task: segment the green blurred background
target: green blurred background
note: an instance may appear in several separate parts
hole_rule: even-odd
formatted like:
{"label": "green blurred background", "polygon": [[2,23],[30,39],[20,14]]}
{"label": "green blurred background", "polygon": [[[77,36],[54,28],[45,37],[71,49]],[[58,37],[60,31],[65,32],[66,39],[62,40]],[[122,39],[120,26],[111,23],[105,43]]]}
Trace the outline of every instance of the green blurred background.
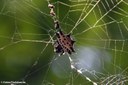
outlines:
{"label": "green blurred background", "polygon": [[[0,0],[0,81],[25,81],[29,85],[92,85],[92,83],[85,79],[85,75],[80,75],[74,70],[70,69],[70,62],[67,55],[62,56],[58,56],[54,51],[53,44],[48,42],[50,42],[51,36],[55,41],[56,37],[53,37],[55,33],[54,24],[49,12],[48,4],[46,0]],[[73,57],[80,57],[80,53],[81,47],[88,48],[94,48],[98,49],[102,53],[102,51],[106,51],[109,55],[109,62],[103,63],[101,68],[106,69],[101,72],[106,75],[105,76],[118,74],[126,76],[126,80],[128,80],[127,78],[128,56],[128,4],[127,0],[86,0],[51,0],[50,2],[55,5],[55,11],[60,22],[63,32],[67,34],[71,33],[73,38],[76,42],[75,45],[75,49],[77,54],[73,53]],[[103,57],[103,61],[100,57],[102,63],[107,58]],[[100,82],[98,77],[94,81]],[[6,85],[1,83],[0,85]]]}

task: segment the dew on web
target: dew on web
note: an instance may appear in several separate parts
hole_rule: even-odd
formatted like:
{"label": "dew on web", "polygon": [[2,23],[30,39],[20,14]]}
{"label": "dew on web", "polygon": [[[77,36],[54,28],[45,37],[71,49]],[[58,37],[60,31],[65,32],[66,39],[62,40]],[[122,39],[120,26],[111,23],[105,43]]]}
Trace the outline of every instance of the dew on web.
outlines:
{"label": "dew on web", "polygon": [[[116,85],[114,84],[123,85],[128,85],[128,66],[127,62],[128,48],[128,4],[127,0],[67,0],[63,1],[49,0],[1,0],[0,3],[0,61],[1,72],[0,75],[4,78],[0,78],[1,82],[6,80],[11,81],[25,81],[27,85],[93,85]],[[50,14],[49,15],[50,10],[48,6],[49,3],[54,5],[55,7],[54,11],[59,22],[61,27],[62,32],[66,34],[71,34],[72,37],[76,42],[74,46],[75,53],[62,55],[59,56],[58,54],[54,52],[54,48],[53,44],[56,39],[56,30],[54,27],[54,21]]]}

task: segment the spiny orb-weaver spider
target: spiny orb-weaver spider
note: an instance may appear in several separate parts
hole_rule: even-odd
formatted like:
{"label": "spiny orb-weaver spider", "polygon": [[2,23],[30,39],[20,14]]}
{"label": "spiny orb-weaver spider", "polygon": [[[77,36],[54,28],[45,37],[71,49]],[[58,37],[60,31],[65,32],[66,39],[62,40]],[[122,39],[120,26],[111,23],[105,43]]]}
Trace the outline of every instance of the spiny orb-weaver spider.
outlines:
{"label": "spiny orb-weaver spider", "polygon": [[61,55],[67,52],[69,54],[73,54],[71,53],[76,51],[74,51],[74,47],[73,46],[75,41],[71,38],[70,34],[64,34],[61,29],[59,22],[56,17],[56,15],[54,11],[54,6],[52,4],[48,4],[48,6],[50,9],[50,14],[52,17],[54,21],[56,32],[56,38],[57,38],[54,44],[54,50],[55,52],[60,54]]}
{"label": "spiny orb-weaver spider", "polygon": [[66,51],[68,54],[72,54],[70,53],[75,52],[73,46],[75,41],[73,41],[69,33],[68,35],[64,34],[60,29],[56,34],[57,39],[55,43],[54,44],[55,51],[56,53],[60,53],[61,55],[65,53]]}

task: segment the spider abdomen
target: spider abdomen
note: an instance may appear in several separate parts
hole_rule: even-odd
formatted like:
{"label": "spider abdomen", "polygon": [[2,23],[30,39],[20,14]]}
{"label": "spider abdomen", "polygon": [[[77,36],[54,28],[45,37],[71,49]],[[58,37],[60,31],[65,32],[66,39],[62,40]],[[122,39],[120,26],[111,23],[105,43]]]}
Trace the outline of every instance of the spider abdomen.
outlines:
{"label": "spider abdomen", "polygon": [[[57,32],[57,34],[56,32],[57,38],[58,45],[56,49],[55,47],[56,52],[58,53],[58,52],[62,54],[66,52],[70,54],[72,54],[72,52],[75,52],[73,46],[73,45],[75,41],[73,41],[71,37],[69,36],[71,35],[66,35],[61,31],[62,32]],[[59,52],[59,50],[60,50],[60,51]]]}

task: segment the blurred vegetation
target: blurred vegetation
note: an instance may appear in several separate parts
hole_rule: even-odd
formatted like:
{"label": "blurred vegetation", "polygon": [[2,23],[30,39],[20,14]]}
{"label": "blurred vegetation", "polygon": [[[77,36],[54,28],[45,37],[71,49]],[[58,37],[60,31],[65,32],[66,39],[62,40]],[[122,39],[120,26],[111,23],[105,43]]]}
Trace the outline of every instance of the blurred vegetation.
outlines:
{"label": "blurred vegetation", "polygon": [[[52,19],[49,14],[49,10],[47,1],[43,0],[0,0],[0,81],[21,81],[23,80],[30,85],[88,85],[92,85],[92,83],[87,80],[84,76],[80,75],[74,70],[70,69],[70,62],[67,55],[60,57],[54,51],[53,44],[48,42],[51,38],[56,39],[56,37],[53,37],[55,32],[54,23]],[[103,68],[107,69],[108,73],[113,74],[125,73],[126,76],[128,71],[125,67],[128,67],[127,59],[128,53],[128,17],[127,19],[128,13],[128,5],[127,1],[113,0],[114,1],[108,0],[102,0],[97,4],[98,0],[90,2],[89,0],[81,0],[80,2],[76,2],[80,0],[69,1],[67,0],[50,0],[55,6],[55,10],[63,31],[67,34],[71,32],[73,38],[75,39],[76,43],[75,42],[76,54],[79,46],[86,47],[94,47],[100,49],[101,51],[104,50],[110,54],[112,61]],[[58,68],[62,69],[59,71],[55,71],[62,77],[59,77],[54,73],[53,68]],[[75,28],[73,28],[76,24],[81,15],[81,19],[85,19],[79,23]],[[61,65],[59,67],[58,63],[64,62],[65,66]],[[53,58],[56,58],[60,61],[54,62]],[[42,42],[47,40],[47,43]],[[52,63],[57,63],[57,64],[53,65]],[[63,59],[64,56],[67,59]],[[55,65],[58,65],[57,67]],[[81,14],[82,12],[82,17]]]}

